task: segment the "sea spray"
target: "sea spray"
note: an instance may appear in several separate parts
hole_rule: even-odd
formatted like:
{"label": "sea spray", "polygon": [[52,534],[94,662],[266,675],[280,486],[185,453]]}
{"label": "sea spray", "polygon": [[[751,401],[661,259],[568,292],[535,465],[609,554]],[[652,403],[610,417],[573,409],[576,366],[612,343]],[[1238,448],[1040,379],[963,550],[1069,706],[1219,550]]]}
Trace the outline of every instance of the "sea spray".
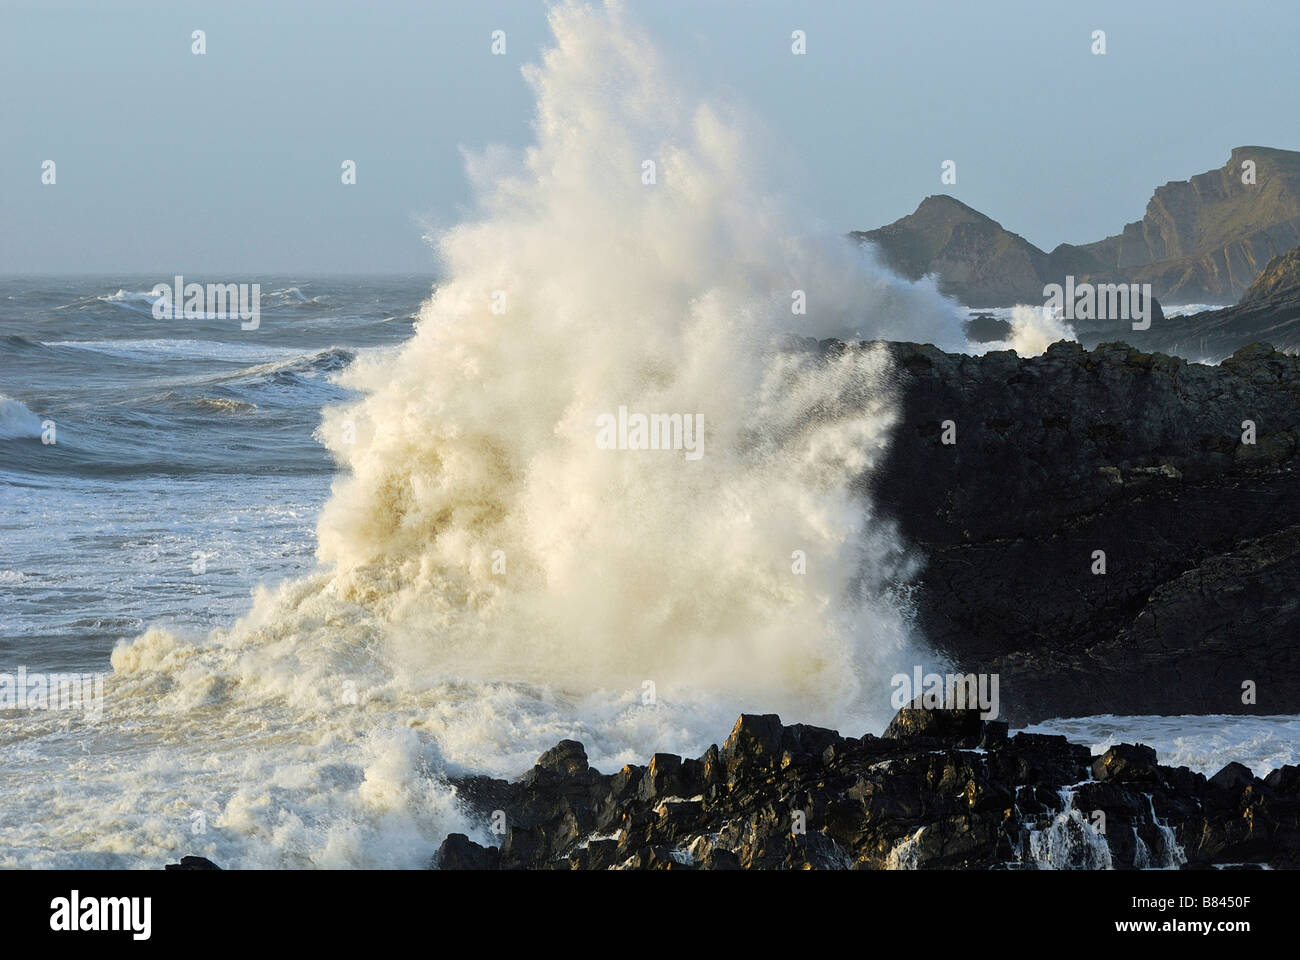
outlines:
{"label": "sea spray", "polygon": [[[884,350],[865,346],[827,355],[783,347],[786,335],[908,338],[961,347],[957,314],[930,284],[893,279],[844,238],[800,236],[799,221],[761,188],[752,140],[722,109],[682,98],[648,41],[614,4],[598,10],[571,4],[551,13],[556,46],[526,76],[537,97],[536,143],[512,166],[499,150],[468,160],[480,212],[439,240],[444,280],[421,311],[413,339],[399,350],[360,356],[341,378],[361,399],[326,411],[320,433],[342,468],[318,525],[319,573],[261,591],[236,627],[197,639],[156,628],[115,650],[112,710],[144,730],[157,805],[212,809],[209,834],[145,844],[157,857],[195,851],[231,865],[421,865],[450,829],[494,840],[466,818],[440,774],[465,768],[515,776],[562,736],[583,740],[594,764],[607,768],[663,750],[695,754],[724,735],[739,710],[764,710],[857,733],[880,729],[891,714],[889,676],[915,659],[903,595],[913,561],[862,491],[897,422],[894,376]],[[619,408],[699,415],[709,438],[698,460],[634,449],[612,455],[595,441],[596,417]],[[141,817],[140,834],[157,838],[162,812]],[[791,314],[793,290],[805,291],[807,314]],[[657,161],[653,185],[640,177],[644,159]],[[126,794],[142,789],[124,772]]]}
{"label": "sea spray", "polygon": [[966,353],[975,354],[999,350],[1014,350],[1021,357],[1041,356],[1052,344],[1063,340],[1077,341],[1077,334],[1073,327],[1042,307],[1020,304],[1010,310],[1008,336],[1006,340],[969,344],[962,351]]}
{"label": "sea spray", "polygon": [[43,430],[42,420],[22,402],[0,394],[0,440],[41,437]]}
{"label": "sea spray", "polygon": [[[664,690],[682,682],[829,721],[865,704],[885,710],[875,666],[903,645],[907,625],[885,591],[900,578],[899,546],[852,484],[874,468],[896,416],[885,356],[869,348],[826,360],[777,350],[776,339],[800,327],[788,308],[792,289],[809,289],[814,313],[843,335],[872,328],[875,276],[844,239],[798,240],[782,210],[752,180],[745,139],[710,106],[688,104],[672,91],[648,41],[624,23],[618,7],[598,14],[574,6],[552,16],[558,45],[528,77],[538,97],[537,143],[513,175],[479,176],[482,216],[447,233],[439,248],[447,279],[422,311],[415,338],[398,356],[357,361],[343,379],[366,399],[328,412],[322,433],[346,470],[319,522],[319,552],[336,595],[388,619],[388,645],[408,670],[429,667],[477,676],[628,690],[651,678]],[[708,455],[694,462],[651,456],[609,457],[593,439],[592,425],[609,410],[684,411],[709,425]],[[657,158],[658,178],[649,186],[637,174],[645,156]],[[489,557],[503,550],[508,574],[493,574]],[[790,573],[794,550],[807,558],[805,576]],[[888,304],[890,320],[909,315],[907,302]],[[937,309],[921,292],[917,312]]]}

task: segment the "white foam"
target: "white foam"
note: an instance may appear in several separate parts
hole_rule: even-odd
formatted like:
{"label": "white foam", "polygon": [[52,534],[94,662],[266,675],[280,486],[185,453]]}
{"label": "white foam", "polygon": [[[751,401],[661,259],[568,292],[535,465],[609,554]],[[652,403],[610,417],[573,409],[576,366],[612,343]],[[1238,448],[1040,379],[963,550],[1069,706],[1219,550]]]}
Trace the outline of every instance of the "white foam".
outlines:
{"label": "white foam", "polygon": [[20,401],[0,394],[0,439],[39,438],[42,434],[42,420]]}
{"label": "white foam", "polygon": [[[1062,340],[1077,341],[1077,336],[1072,326],[1057,317],[1048,315],[1041,307],[1018,305],[1010,309],[1008,319],[1011,325],[1010,338],[1006,341],[997,341],[980,344],[972,352],[1013,349],[1021,358],[1042,355],[1051,344]],[[996,314],[1007,311],[992,311]]]}
{"label": "white foam", "polygon": [[148,339],[80,340],[55,341],[44,344],[51,347],[65,347],[94,351],[108,355],[134,359],[199,359],[235,362],[273,362],[302,355],[302,351],[289,347],[270,347],[247,344],[193,339],[154,338]]}
{"label": "white foam", "polygon": [[1026,728],[1030,732],[1065,735],[1074,742],[1089,744],[1094,755],[1099,755],[1118,743],[1142,743],[1155,748],[1160,764],[1186,767],[1211,777],[1230,761],[1242,762],[1261,778],[1283,765],[1300,763],[1300,717],[1285,715],[1118,716],[1098,715],[1089,717],[1054,719]]}
{"label": "white foam", "polygon": [[[761,189],[743,131],[718,109],[683,98],[646,39],[614,4],[600,11],[565,5],[550,16],[557,47],[526,74],[537,95],[536,146],[508,167],[471,159],[480,213],[442,238],[445,281],[421,311],[414,338],[399,352],[361,356],[342,377],[363,399],[326,412],[322,433],[344,471],[318,524],[320,573],[261,591],[236,627],[197,638],[158,626],[114,650],[103,725],[89,730],[49,716],[23,720],[42,749],[17,778],[0,826],[11,865],[73,861],[151,865],[186,852],[211,856],[225,866],[420,866],[451,829],[494,841],[460,812],[442,775],[464,769],[516,776],[560,738],[577,738],[605,771],[663,750],[694,755],[724,737],[740,710],[771,711],[860,733],[889,720],[889,676],[914,659],[905,605],[893,594],[912,573],[900,543],[855,484],[883,457],[896,416],[888,355],[876,347],[825,360],[773,348],[781,334],[908,337],[960,348],[960,315],[931,285],[899,282],[843,237],[800,237],[785,209]],[[704,415],[704,457],[598,448],[595,417],[619,408]],[[642,184],[642,159],[657,158],[658,183]],[[207,833],[188,830],[195,809],[211,813]],[[792,291],[807,292],[808,316],[791,314]],[[491,310],[496,290],[506,292],[505,313]],[[793,551],[803,551],[806,573],[793,573]]]}

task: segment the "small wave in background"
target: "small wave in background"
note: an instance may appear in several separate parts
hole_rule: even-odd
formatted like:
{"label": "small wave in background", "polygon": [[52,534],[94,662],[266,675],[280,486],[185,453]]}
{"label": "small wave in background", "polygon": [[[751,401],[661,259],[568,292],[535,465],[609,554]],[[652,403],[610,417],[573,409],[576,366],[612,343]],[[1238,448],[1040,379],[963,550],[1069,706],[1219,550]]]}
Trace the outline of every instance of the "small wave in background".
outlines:
{"label": "small wave in background", "polygon": [[[151,279],[111,278],[0,280],[0,527],[4,548],[0,581],[0,649],[5,663],[38,668],[60,664],[104,670],[114,642],[158,620],[201,629],[230,621],[246,607],[249,591],[262,580],[308,569],[312,553],[311,528],[335,470],[335,462],[314,438],[323,406],[350,395],[334,378],[361,350],[386,348],[410,337],[412,324],[390,322],[395,310],[413,312],[433,286],[429,278],[286,282],[285,278],[262,278],[263,289],[278,292],[278,299],[263,298],[263,323],[257,331],[241,331],[238,321],[208,318],[158,321],[151,316]],[[142,307],[124,314],[124,302]]]}

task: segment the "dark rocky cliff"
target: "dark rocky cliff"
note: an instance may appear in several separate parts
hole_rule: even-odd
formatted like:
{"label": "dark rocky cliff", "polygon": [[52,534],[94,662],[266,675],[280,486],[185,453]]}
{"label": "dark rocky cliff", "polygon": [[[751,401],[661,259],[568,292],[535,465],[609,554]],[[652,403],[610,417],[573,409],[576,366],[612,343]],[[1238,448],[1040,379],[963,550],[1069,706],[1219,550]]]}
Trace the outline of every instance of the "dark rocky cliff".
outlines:
{"label": "dark rocky cliff", "polygon": [[[1096,276],[1152,283],[1155,296],[1167,303],[1232,303],[1242,296],[1270,259],[1300,244],[1300,153],[1257,146],[1235,147],[1224,167],[1156,188],[1142,220],[1128,224],[1120,234],[1075,248],[1061,247],[1054,254],[1076,251],[1077,259],[1065,258],[1081,273],[1092,262]],[[1242,183],[1243,162],[1255,162],[1255,184]]]}
{"label": "dark rocky cliff", "polygon": [[[903,413],[886,460],[874,476],[876,502],[926,562],[917,596],[919,625],[928,640],[965,670],[999,673],[1004,716],[1018,723],[1054,716],[1107,713],[1293,713],[1300,709],[1300,359],[1260,346],[1244,348],[1215,368],[1112,343],[1090,350],[1062,341],[1040,357],[1023,359],[1008,351],[970,358],[915,344],[888,343],[897,365]],[[956,445],[941,443],[941,423],[956,422]],[[1257,704],[1242,704],[1244,682],[1256,684]],[[1092,573],[1095,550],[1105,552],[1106,574]],[[1255,443],[1243,443],[1243,420],[1255,423]],[[826,340],[816,350],[852,349]]]}

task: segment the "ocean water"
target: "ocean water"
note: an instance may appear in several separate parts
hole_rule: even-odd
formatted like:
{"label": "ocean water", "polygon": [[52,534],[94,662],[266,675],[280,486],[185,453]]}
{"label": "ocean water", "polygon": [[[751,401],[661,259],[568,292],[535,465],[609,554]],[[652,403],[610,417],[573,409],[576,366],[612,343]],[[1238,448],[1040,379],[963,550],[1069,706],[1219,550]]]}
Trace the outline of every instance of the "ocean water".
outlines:
{"label": "ocean water", "polygon": [[1172,766],[1184,766],[1211,777],[1231,761],[1241,762],[1261,778],[1281,766],[1300,762],[1300,717],[1289,715],[1242,716],[1209,714],[1185,716],[1125,716],[1105,715],[1051,720],[1025,728],[1030,732],[1062,735],[1075,742],[1089,745],[1094,755],[1099,755],[1118,743],[1140,742],[1155,748],[1160,763]]}
{"label": "ocean water", "polygon": [[[841,236],[809,233],[799,211],[765,187],[752,134],[734,112],[679,91],[647,41],[619,8],[556,10],[553,51],[526,75],[537,99],[536,145],[515,157],[496,149],[467,162],[478,205],[438,240],[438,284],[428,279],[210,278],[263,284],[261,327],[245,332],[235,319],[155,320],[148,291],[171,276],[0,281],[0,671],[103,673],[102,711],[32,708],[5,712],[0,732],[0,867],[155,867],[188,853],[228,867],[423,867],[449,831],[493,842],[459,807],[447,776],[470,771],[517,777],[561,738],[582,740],[594,766],[607,772],[661,750],[694,756],[725,737],[739,712],[768,712],[857,734],[880,731],[892,716],[890,676],[932,659],[910,625],[908,595],[922,562],[875,513],[859,482],[879,463],[897,421],[896,379],[882,350],[853,351],[825,361],[780,346],[787,335],[911,339],[964,350],[963,311],[927,282],[901,282]],[[1086,743],[1156,734],[1197,767],[1240,756],[1263,768],[1293,757],[1294,720],[1097,718],[1069,729]],[[617,410],[702,416],[702,457],[675,450],[601,449],[595,424]],[[649,148],[662,158],[653,190],[639,176]],[[1025,325],[1016,340],[1028,351],[1051,334]],[[792,312],[792,290],[807,293],[808,313]]]}
{"label": "ocean water", "polygon": [[[0,279],[0,525],[5,550],[0,555],[0,651],[34,670],[102,669],[116,639],[158,621],[200,631],[229,621],[246,607],[249,588],[267,578],[282,578],[311,566],[313,523],[336,469],[332,458],[313,437],[323,406],[347,396],[331,379],[361,350],[397,344],[410,337],[416,309],[433,287],[428,278],[336,282],[263,277],[263,328],[244,332],[236,319],[156,320],[149,291],[159,278]],[[54,423],[54,444],[40,443],[45,421]]]}
{"label": "ocean water", "polygon": [[[7,711],[0,729],[0,866],[151,867],[195,851],[230,866],[422,867],[447,831],[482,832],[459,813],[445,775],[469,770],[516,776],[557,739],[576,736],[607,771],[665,749],[694,755],[723,738],[740,709],[778,710],[776,691],[715,695],[669,679],[656,646],[623,682],[567,683],[500,667],[485,673],[466,663],[412,661],[408,622],[384,638],[385,627],[335,608],[304,615],[298,608],[320,590],[316,522],[343,467],[321,442],[322,413],[359,398],[338,377],[358,356],[372,356],[386,380],[396,351],[411,346],[417,313],[434,288],[430,279],[264,279],[262,329],[246,333],[232,320],[158,321],[151,316],[150,278],[0,279],[0,410],[0,670],[105,673],[104,715],[94,720],[77,711]],[[1300,719],[1292,717],[1094,717],[1047,722],[1031,729],[1064,734],[1100,752],[1115,742],[1138,739],[1156,746],[1163,760],[1211,773],[1233,758],[1260,772],[1297,760]],[[798,697],[785,719],[820,720],[852,733],[879,732],[888,715],[820,708]],[[293,630],[255,629],[248,620],[292,609]],[[643,517],[629,536],[665,536]],[[54,421],[56,443],[41,443],[42,423]],[[648,703],[644,680],[664,685]],[[777,669],[772,686],[798,680]]]}

